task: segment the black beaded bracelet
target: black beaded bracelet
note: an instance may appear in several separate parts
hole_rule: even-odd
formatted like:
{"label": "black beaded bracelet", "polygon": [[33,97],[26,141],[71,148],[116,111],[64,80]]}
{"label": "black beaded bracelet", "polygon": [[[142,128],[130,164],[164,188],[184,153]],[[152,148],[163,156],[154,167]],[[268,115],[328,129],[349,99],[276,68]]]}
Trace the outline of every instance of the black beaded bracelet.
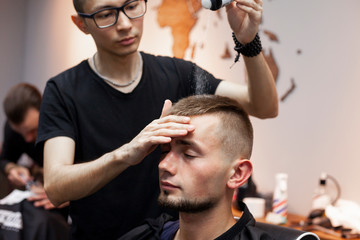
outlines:
{"label": "black beaded bracelet", "polygon": [[239,42],[236,38],[235,34],[233,32],[232,35],[235,45],[234,50],[238,53],[234,60],[235,64],[239,59],[241,54],[247,57],[252,57],[256,56],[262,51],[262,47],[260,38],[258,34],[258,32],[256,35],[253,41],[244,45]]}

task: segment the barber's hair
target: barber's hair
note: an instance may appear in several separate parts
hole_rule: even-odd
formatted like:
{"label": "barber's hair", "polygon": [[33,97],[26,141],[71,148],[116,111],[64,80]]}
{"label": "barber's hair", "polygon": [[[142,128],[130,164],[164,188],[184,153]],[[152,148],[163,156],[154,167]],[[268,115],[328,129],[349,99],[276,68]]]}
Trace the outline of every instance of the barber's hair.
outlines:
{"label": "barber's hair", "polygon": [[199,116],[209,114],[211,114],[219,117],[220,123],[218,128],[215,132],[218,137],[219,142],[221,142],[223,151],[228,158],[233,159],[240,157],[249,160],[252,152],[253,138],[253,130],[252,125],[247,114],[236,101],[229,98],[216,95],[196,95],[182,99],[172,106],[167,115],[190,116]]}
{"label": "barber's hair", "polygon": [[34,86],[30,84],[26,83],[21,83],[12,87],[7,94],[3,102],[4,111],[8,120],[14,124],[19,124],[24,121],[25,115],[30,108],[34,108],[40,111],[41,99],[42,99],[41,94],[38,89]]}
{"label": "barber's hair", "polygon": [[73,4],[76,11],[79,12],[84,12],[84,10],[83,6],[86,0],[73,0]]}

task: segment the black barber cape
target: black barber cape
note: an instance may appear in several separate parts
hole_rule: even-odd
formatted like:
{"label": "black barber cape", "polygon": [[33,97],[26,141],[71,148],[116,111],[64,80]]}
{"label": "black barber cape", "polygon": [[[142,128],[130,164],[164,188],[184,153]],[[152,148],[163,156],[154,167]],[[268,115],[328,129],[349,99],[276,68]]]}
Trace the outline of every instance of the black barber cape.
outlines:
{"label": "black barber cape", "polygon": [[0,240],[64,240],[69,239],[69,234],[70,228],[62,215],[55,211],[34,207],[34,204],[24,199],[22,202],[11,205],[0,205]]}
{"label": "black barber cape", "polygon": [[[132,230],[117,240],[172,240],[177,230],[174,226],[178,226],[178,221],[171,221],[171,217],[167,214],[163,214],[156,219],[147,219],[144,224]],[[267,233],[260,229],[255,226],[255,220],[245,204],[241,202],[240,207],[243,212],[243,214],[236,224],[234,225],[227,231],[220,236],[215,239],[216,240],[274,240]]]}

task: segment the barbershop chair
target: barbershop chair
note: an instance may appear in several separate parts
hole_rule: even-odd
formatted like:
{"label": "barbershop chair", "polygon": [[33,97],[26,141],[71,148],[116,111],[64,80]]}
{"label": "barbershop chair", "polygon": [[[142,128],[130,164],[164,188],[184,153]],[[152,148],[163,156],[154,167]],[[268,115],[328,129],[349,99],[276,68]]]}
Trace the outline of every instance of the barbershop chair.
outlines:
{"label": "barbershop chair", "polygon": [[258,222],[256,222],[256,227],[266,232],[276,240],[320,240],[318,236],[316,234],[309,232],[307,232],[290,228],[276,225]]}

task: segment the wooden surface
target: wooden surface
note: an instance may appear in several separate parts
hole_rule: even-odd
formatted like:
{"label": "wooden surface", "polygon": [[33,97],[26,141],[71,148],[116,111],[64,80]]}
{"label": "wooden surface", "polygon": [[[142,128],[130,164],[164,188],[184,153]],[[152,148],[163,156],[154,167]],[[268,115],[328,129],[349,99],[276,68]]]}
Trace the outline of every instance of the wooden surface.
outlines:
{"label": "wooden surface", "polygon": [[[296,227],[297,224],[301,221],[307,220],[306,219],[306,217],[292,214],[288,214],[287,223],[280,226],[295,228],[296,229],[302,230],[301,227]],[[321,240],[340,240],[345,239],[347,238],[342,238],[338,236],[335,236],[331,234],[328,234],[322,231],[316,230],[309,230],[312,232],[318,235]],[[241,216],[241,212],[234,207],[233,208],[233,212],[234,216],[239,217]],[[259,218],[261,219],[256,219],[256,221],[266,223],[265,218]],[[350,239],[356,240],[360,240],[360,238],[352,238]]]}

